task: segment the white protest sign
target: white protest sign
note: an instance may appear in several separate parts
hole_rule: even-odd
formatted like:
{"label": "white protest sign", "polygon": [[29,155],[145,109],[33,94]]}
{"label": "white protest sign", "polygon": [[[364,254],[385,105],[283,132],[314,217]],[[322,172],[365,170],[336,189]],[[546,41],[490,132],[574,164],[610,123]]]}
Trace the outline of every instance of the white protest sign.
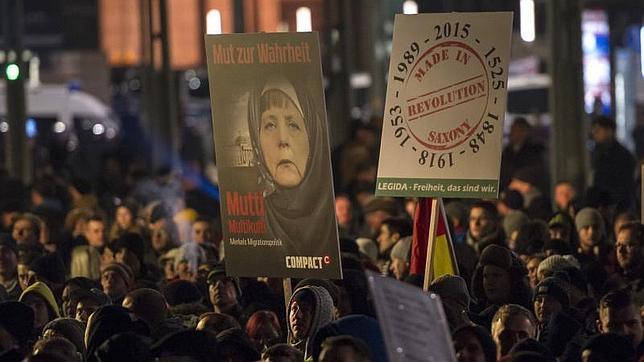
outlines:
{"label": "white protest sign", "polygon": [[506,87],[512,30],[512,12],[497,12],[493,13],[456,13],[396,15],[384,116],[376,192],[376,196],[405,196],[495,198],[498,194],[503,125],[507,93]]}
{"label": "white protest sign", "polygon": [[437,295],[425,293],[419,288],[366,270],[368,281],[373,297],[376,310],[388,353],[389,362],[404,361],[421,361],[425,362],[432,361],[440,362],[456,361],[450,334],[440,299]]}

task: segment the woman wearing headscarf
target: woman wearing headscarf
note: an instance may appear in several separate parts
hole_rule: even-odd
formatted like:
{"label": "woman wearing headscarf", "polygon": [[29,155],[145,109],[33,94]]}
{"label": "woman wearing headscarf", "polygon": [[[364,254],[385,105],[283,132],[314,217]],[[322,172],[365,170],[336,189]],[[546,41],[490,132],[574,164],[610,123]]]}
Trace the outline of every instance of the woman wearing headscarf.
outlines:
{"label": "woman wearing headscarf", "polygon": [[259,173],[259,179],[265,200],[266,219],[270,231],[275,238],[281,239],[286,254],[331,255],[330,241],[337,239],[334,214],[333,194],[331,188],[331,174],[327,134],[324,125],[324,105],[315,103],[304,85],[305,81],[293,82],[284,77],[272,76],[258,83],[255,89],[250,92],[248,112],[249,131],[254,153],[254,161]]}

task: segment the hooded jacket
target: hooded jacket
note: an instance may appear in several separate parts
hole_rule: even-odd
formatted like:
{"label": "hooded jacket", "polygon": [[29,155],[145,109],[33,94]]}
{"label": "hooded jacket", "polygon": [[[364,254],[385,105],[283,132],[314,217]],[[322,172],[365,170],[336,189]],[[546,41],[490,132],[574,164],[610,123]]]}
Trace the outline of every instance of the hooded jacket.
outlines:
{"label": "hooded jacket", "polygon": [[85,333],[86,355],[86,361],[97,361],[96,357],[94,354],[101,345],[112,336],[120,333],[129,332],[134,332],[145,336],[149,335],[149,330],[143,321],[134,321],[128,310],[120,306],[110,305],[101,307],[93,313],[88,322]]}
{"label": "hooded jacket", "polygon": [[41,282],[36,282],[25,289],[20,296],[19,300],[21,303],[28,294],[34,293],[42,297],[46,301],[50,314],[51,321],[52,320],[60,317],[59,307],[53,294],[51,290],[45,283]]}
{"label": "hooded jacket", "polygon": [[293,332],[288,316],[287,315],[288,327],[288,343],[305,353],[305,359],[311,357],[313,348],[313,340],[317,332],[320,328],[333,321],[333,300],[327,290],[321,287],[312,285],[308,285],[297,289],[290,298],[288,312],[290,310],[296,296],[300,293],[307,290],[313,293],[314,299],[314,305],[312,306],[310,326],[304,339],[296,339]]}

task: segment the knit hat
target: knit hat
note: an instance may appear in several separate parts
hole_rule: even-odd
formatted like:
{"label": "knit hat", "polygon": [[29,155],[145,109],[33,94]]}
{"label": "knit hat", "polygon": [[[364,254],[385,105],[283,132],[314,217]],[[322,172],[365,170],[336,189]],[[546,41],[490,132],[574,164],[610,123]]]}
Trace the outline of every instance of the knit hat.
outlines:
{"label": "knit hat", "polygon": [[34,314],[32,309],[24,303],[14,301],[0,302],[0,326],[15,338],[20,344],[24,344],[30,337],[33,329],[34,318]]}
{"label": "knit hat", "polygon": [[561,255],[552,255],[542,260],[538,267],[537,272],[537,276],[542,274],[546,276],[552,276],[556,271],[575,266],[568,259]]}
{"label": "knit hat", "polygon": [[493,244],[488,246],[482,251],[479,262],[480,266],[491,265],[496,266],[501,268],[505,270],[510,270],[511,266],[512,268],[513,260],[512,255],[510,250],[504,247],[497,245]]}
{"label": "knit hat", "polygon": [[197,303],[202,301],[203,296],[195,284],[186,280],[176,280],[169,283],[162,289],[162,293],[166,300],[169,306],[174,306],[184,304]]}
{"label": "knit hat", "polygon": [[600,213],[594,208],[587,207],[580,210],[577,214],[575,218],[575,224],[577,231],[589,226],[598,225],[601,233],[603,236],[605,233],[605,228],[603,219]]}
{"label": "knit hat", "polygon": [[564,227],[570,230],[574,221],[570,215],[564,212],[557,212],[557,213],[553,215],[551,219],[548,222],[548,226],[551,227],[559,226]]}
{"label": "knit hat", "polygon": [[46,324],[42,329],[43,333],[49,329],[54,330],[59,335],[70,341],[76,347],[78,351],[84,354],[85,350],[84,339],[84,331],[85,327],[83,323],[73,318],[57,318]]}
{"label": "knit hat", "polygon": [[25,289],[21,294],[19,298],[19,302],[23,302],[26,296],[30,294],[36,294],[43,298],[47,304],[49,308],[56,318],[60,317],[60,314],[57,302],[51,290],[45,283],[41,282],[36,282]]}
{"label": "knit hat", "polygon": [[121,276],[125,283],[128,289],[134,286],[135,281],[134,278],[134,274],[130,267],[125,264],[118,262],[113,262],[102,268],[101,275],[107,271],[111,271],[115,272]]}
{"label": "knit hat", "polygon": [[214,284],[218,280],[222,279],[227,278],[231,279],[235,285],[237,292],[238,298],[242,296],[242,292],[239,278],[235,277],[228,277],[226,273],[225,264],[221,263],[214,266],[213,268],[208,274],[206,279],[208,284]]}
{"label": "knit hat", "polygon": [[503,224],[503,229],[506,235],[510,237],[514,231],[518,231],[521,227],[529,221],[529,219],[527,215],[521,211],[517,210],[511,210],[503,219],[502,226]]}
{"label": "knit hat", "polygon": [[568,309],[570,301],[569,296],[563,286],[560,280],[553,277],[547,277],[538,284],[535,289],[533,299],[533,303],[539,295],[545,295],[550,296],[556,299],[562,306],[564,310]]}
{"label": "knit hat", "polygon": [[368,257],[374,262],[377,260],[378,252],[378,247],[375,242],[371,239],[367,238],[357,238],[356,243],[358,246],[360,251]]}
{"label": "knit hat", "polygon": [[406,237],[402,238],[396,242],[391,251],[390,255],[392,259],[395,258],[401,259],[405,261],[410,261],[410,252],[412,239],[411,235]]}
{"label": "knit hat", "polygon": [[430,285],[428,289],[429,291],[439,295],[444,302],[447,300],[455,302],[459,304],[465,309],[469,309],[471,298],[468,291],[466,282],[462,277],[453,275],[444,275],[434,280]]}

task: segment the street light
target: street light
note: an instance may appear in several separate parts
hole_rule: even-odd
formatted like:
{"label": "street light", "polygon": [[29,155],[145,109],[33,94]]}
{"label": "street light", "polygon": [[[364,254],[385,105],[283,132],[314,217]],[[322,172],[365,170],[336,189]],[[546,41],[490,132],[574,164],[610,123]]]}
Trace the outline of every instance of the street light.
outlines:
{"label": "street light", "polygon": [[403,14],[418,14],[418,6],[417,2],[412,0],[407,0],[409,1],[404,1],[403,6]]}
{"label": "street light", "polygon": [[14,81],[18,79],[20,75],[20,67],[15,63],[11,63],[6,66],[5,71],[6,79],[10,81]]}
{"label": "street light", "polygon": [[301,7],[296,10],[296,28],[297,32],[308,32],[312,31],[312,17],[310,8],[306,7]]}
{"label": "street light", "polygon": [[535,40],[535,13],[534,0],[520,0],[520,34],[522,39],[527,42],[531,42]]}

